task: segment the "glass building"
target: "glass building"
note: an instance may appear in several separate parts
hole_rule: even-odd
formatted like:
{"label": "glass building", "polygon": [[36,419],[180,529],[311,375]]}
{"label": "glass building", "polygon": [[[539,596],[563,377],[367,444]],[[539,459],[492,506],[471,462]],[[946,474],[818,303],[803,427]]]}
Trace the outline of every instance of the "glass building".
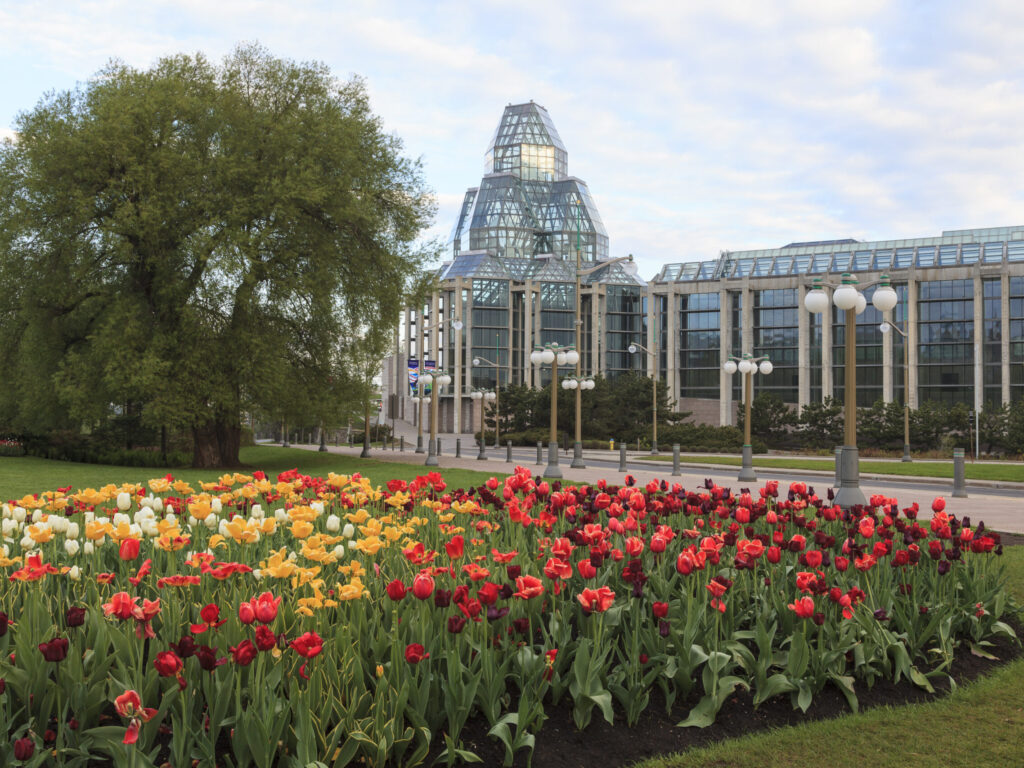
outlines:
{"label": "glass building", "polygon": [[[395,394],[396,417],[412,419],[409,361],[432,360],[450,372],[454,382],[441,401],[441,431],[469,431],[477,423],[467,395],[472,388],[511,384],[546,385],[551,368],[530,366],[529,353],[542,344],[579,345],[583,373],[614,377],[633,370],[664,379],[676,408],[706,423],[733,424],[741,397],[740,376],[724,374],[720,364],[731,355],[768,355],[775,366],[770,376],[755,375],[755,392],[770,392],[797,408],[827,397],[843,398],[845,317],[833,307],[826,315],[811,315],[802,304],[816,277],[835,285],[847,271],[866,286],[888,273],[900,300],[887,319],[870,304],[872,286],[864,290],[869,306],[857,319],[857,401],[862,407],[878,400],[903,402],[905,388],[911,408],[926,400],[981,407],[986,403],[1009,403],[1024,396],[1024,226],[945,231],[939,237],[863,242],[852,239],[791,243],[780,248],[729,252],[704,261],[666,264],[649,282],[641,279],[631,261],[611,258],[607,233],[585,182],[568,175],[568,154],[546,109],[533,103],[507,106],[487,151],[481,184],[467,191],[450,239],[448,258],[439,270],[439,289],[425,306],[407,309],[396,342],[396,355],[385,363],[385,389]],[[878,327],[884,318],[904,332],[882,333]],[[633,342],[644,345],[652,354],[627,352]],[[578,278],[580,314],[576,319]],[[474,368],[474,355],[485,361]]]}

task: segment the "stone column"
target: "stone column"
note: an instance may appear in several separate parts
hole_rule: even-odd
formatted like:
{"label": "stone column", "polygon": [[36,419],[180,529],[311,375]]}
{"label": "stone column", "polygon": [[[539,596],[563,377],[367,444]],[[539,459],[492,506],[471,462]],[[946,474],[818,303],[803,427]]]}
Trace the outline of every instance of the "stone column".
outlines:
{"label": "stone column", "polygon": [[[894,398],[894,368],[893,353],[895,337],[900,332],[892,328],[888,333],[882,334],[882,393],[884,403],[891,403]],[[885,321],[893,321],[892,312],[883,317]]]}
{"label": "stone column", "polygon": [[601,322],[601,311],[604,304],[604,285],[595,284],[592,295],[591,306],[591,320],[593,344],[593,352],[592,357],[595,375],[607,376],[608,369],[606,357],[606,346],[601,333],[603,326]]}
{"label": "stone column", "polygon": [[973,279],[974,296],[973,307],[973,329],[974,377],[974,408],[977,413],[981,411],[984,401],[984,292],[983,281],[979,273]]}
{"label": "stone column", "polygon": [[1010,383],[1010,311],[1009,288],[1009,275],[1003,274],[1000,279],[1000,328],[1001,382],[1001,400],[1003,405],[1009,405],[1011,400]]}
{"label": "stone column", "polygon": [[667,312],[667,321],[665,330],[667,345],[667,357],[666,380],[668,391],[668,396],[674,411],[678,411],[677,403],[679,398],[678,379],[679,357],[678,345],[679,337],[679,306],[680,296],[677,288],[674,284],[667,296],[668,305]]}
{"label": "stone column", "polygon": [[526,280],[523,295],[523,309],[524,331],[522,369],[524,373],[524,384],[530,387],[534,387],[534,368],[530,362],[530,355],[534,348],[535,344],[533,333],[534,304],[533,299],[533,280]]}
{"label": "stone column", "polygon": [[[455,330],[454,334],[453,357],[452,365],[453,369],[452,379],[453,385],[453,431],[457,436],[461,431],[461,415],[463,374],[464,358],[462,352],[463,330]],[[459,277],[455,279],[454,298],[454,320],[461,320],[463,315],[463,304],[462,300],[463,284],[463,278]]]}
{"label": "stone column", "polygon": [[907,401],[912,411],[918,407],[918,294],[916,280],[908,277],[906,290],[907,318],[906,328],[908,349]]}
{"label": "stone column", "polygon": [[725,363],[730,354],[735,354],[731,348],[732,330],[732,295],[727,289],[721,288],[719,292],[720,313],[720,426],[728,426],[732,424],[732,391],[733,377],[721,369],[721,365]]}
{"label": "stone column", "polygon": [[647,325],[644,345],[650,353],[644,353],[641,349],[638,353],[642,354],[645,362],[644,369],[649,377],[657,379],[658,374],[658,363],[657,354],[659,350],[657,342],[657,332],[661,330],[657,327],[660,323],[656,309],[659,302],[657,294],[652,291],[649,295],[647,306]]}
{"label": "stone column", "polygon": [[811,314],[804,309],[804,300],[807,290],[806,286],[802,282],[798,287],[797,315],[798,319],[798,414],[810,401],[810,386],[811,382],[810,359],[810,324]]}

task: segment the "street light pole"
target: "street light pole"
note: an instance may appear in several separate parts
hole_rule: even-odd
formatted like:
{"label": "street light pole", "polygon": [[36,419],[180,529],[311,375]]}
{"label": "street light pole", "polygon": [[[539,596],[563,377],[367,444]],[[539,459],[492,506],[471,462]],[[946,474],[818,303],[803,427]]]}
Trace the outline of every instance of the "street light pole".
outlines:
{"label": "street light pole", "polygon": [[535,365],[550,364],[552,372],[551,386],[550,437],[548,451],[548,463],[543,476],[549,478],[561,478],[562,474],[558,465],[557,424],[557,407],[558,365],[575,365],[578,360],[578,352],[571,347],[566,347],[553,343],[533,351],[530,356],[531,362]]}
{"label": "street light pole", "polygon": [[909,403],[908,376],[909,359],[908,350],[908,341],[907,333],[896,325],[886,320],[878,327],[883,334],[894,328],[903,338],[903,380],[904,420],[904,441],[902,462],[908,463],[912,461],[910,450],[909,423],[909,414],[910,410]]}
{"label": "street light pole", "polygon": [[[858,280],[850,273],[842,273],[841,284],[836,287],[831,298],[823,291],[824,282],[819,278],[815,278],[812,290],[807,293],[804,300],[805,308],[813,314],[824,313],[832,303],[839,309],[845,311],[845,339],[844,444],[840,458],[840,486],[834,500],[837,505],[845,509],[866,504],[866,499],[859,485],[859,458],[856,440],[856,316],[866,309],[867,301],[858,288]],[[898,302],[898,296],[891,286],[888,274],[882,274],[871,301],[879,311],[884,313],[894,308]]]}
{"label": "street light pole", "polygon": [[753,375],[757,370],[763,375],[769,375],[774,367],[767,356],[755,357],[745,352],[741,357],[730,356],[722,367],[727,374],[732,375],[738,371],[743,375],[744,387],[744,444],[742,448],[742,458],[741,469],[737,479],[744,482],[756,482],[757,478],[752,463],[752,439],[751,432]]}
{"label": "street light pole", "polygon": [[631,343],[626,350],[632,354],[641,349],[652,357],[652,409],[653,415],[652,444],[651,455],[658,455],[657,425],[658,421],[657,414],[657,364],[656,355],[643,345],[638,343]]}
{"label": "street light pole", "polygon": [[[424,453],[423,442],[423,433],[424,385],[429,386],[432,378],[430,374],[426,374],[426,381],[424,381],[424,354],[420,342],[421,336],[434,329],[438,324],[424,326],[421,332],[417,334],[417,350],[419,354],[419,358],[417,382],[419,407],[419,416],[417,422],[417,445],[415,453]],[[463,324],[461,320],[455,319],[450,322],[452,328],[456,331],[461,331]],[[431,399],[432,404],[437,401],[432,386]],[[432,417],[431,428],[433,434],[435,417]],[[435,365],[440,363],[439,355]],[[436,409],[431,413],[436,415]]]}
{"label": "street light pole", "polygon": [[[472,359],[472,366],[477,367],[483,364],[496,368],[496,379],[494,393],[488,393],[484,398],[485,402],[493,400],[495,409],[495,449],[500,448],[500,400],[499,396],[500,390],[500,366],[487,358],[477,355]],[[484,409],[482,405],[481,416],[481,442],[483,443],[485,439],[484,418]]]}
{"label": "street light pole", "polygon": [[425,466],[438,466],[438,459],[436,451],[436,443],[439,395],[441,387],[445,386],[451,382],[451,376],[441,370],[434,374],[425,374],[422,378],[424,384],[431,387],[431,425],[426,462]]}

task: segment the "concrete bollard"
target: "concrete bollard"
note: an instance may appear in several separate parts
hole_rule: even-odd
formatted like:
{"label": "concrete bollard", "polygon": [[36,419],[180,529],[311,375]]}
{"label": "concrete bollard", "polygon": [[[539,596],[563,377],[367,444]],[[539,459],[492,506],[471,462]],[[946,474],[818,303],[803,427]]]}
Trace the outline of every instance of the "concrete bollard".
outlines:
{"label": "concrete bollard", "polygon": [[842,447],[838,447],[834,449],[835,463],[835,467],[834,488],[839,488],[841,485],[842,477],[842,473],[841,469],[842,465]]}
{"label": "concrete bollard", "polygon": [[626,459],[626,448],[625,444],[620,444],[619,449],[619,465],[618,472],[627,472]]}
{"label": "concrete bollard", "polygon": [[956,447],[953,452],[954,475],[952,496],[956,498],[965,498],[968,496],[965,486],[965,475],[964,450]]}
{"label": "concrete bollard", "polygon": [[512,463],[513,459],[512,454],[512,445],[511,441],[507,441],[506,448],[506,462]]}
{"label": "concrete bollard", "polygon": [[441,438],[436,438],[436,455],[441,457],[442,453],[442,447]]}
{"label": "concrete bollard", "polygon": [[543,455],[543,446],[542,442],[537,442],[536,446],[537,456],[537,464],[541,466],[544,462]]}
{"label": "concrete bollard", "polygon": [[461,438],[456,438],[456,449],[455,458],[461,458]]}
{"label": "concrete bollard", "polygon": [[403,435],[400,439],[400,452],[404,452],[405,448],[405,442],[404,437]]}
{"label": "concrete bollard", "polygon": [[672,476],[681,476],[680,465],[680,444],[674,444],[672,448],[673,464]]}

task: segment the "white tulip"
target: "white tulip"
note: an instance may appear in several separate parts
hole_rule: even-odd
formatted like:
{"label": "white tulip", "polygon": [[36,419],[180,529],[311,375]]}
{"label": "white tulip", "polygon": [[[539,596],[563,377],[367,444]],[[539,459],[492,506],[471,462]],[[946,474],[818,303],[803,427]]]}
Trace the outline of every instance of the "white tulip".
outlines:
{"label": "white tulip", "polygon": [[323,502],[319,501],[314,501],[309,505],[313,510],[317,512],[318,515],[323,514],[324,510]]}
{"label": "white tulip", "polygon": [[132,505],[131,496],[128,492],[121,491],[116,498],[116,503],[117,507],[120,511],[124,512],[130,509]]}
{"label": "white tulip", "polygon": [[197,519],[190,515],[187,520],[188,527],[190,528],[195,527],[198,523]]}
{"label": "white tulip", "polygon": [[339,544],[334,548],[333,553],[336,559],[340,560],[344,558],[346,553],[346,549],[343,544]]}
{"label": "white tulip", "polygon": [[32,523],[38,523],[42,518],[43,512],[39,509],[35,509],[32,513],[31,519]]}
{"label": "white tulip", "polygon": [[337,515],[331,514],[326,521],[325,527],[328,532],[337,533],[341,528],[340,519]]}
{"label": "white tulip", "polygon": [[154,497],[152,503],[152,509],[158,514],[162,512],[164,508],[163,499],[159,497]]}
{"label": "white tulip", "polygon": [[264,517],[264,512],[260,504],[254,504],[251,509],[250,514],[250,518],[257,520],[262,520]]}
{"label": "white tulip", "polygon": [[220,497],[213,497],[211,501],[211,509],[213,513],[219,515],[222,511],[222,503]]}
{"label": "white tulip", "polygon": [[66,533],[69,527],[70,523],[66,517],[62,515],[52,515],[49,519],[49,526],[57,533]]}
{"label": "white tulip", "polygon": [[119,512],[114,514],[111,520],[112,524],[115,528],[119,526],[123,523],[126,524],[130,524],[132,521],[128,515]]}
{"label": "white tulip", "polygon": [[140,500],[139,504],[140,508],[140,512],[143,509],[150,509],[152,504],[152,496],[146,496]]}
{"label": "white tulip", "polygon": [[282,508],[274,510],[274,516],[277,522],[282,523],[287,521],[288,517],[287,512]]}
{"label": "white tulip", "polygon": [[93,522],[95,519],[95,513],[91,511],[85,511],[83,519],[85,523]]}
{"label": "white tulip", "polygon": [[74,540],[78,538],[80,534],[80,528],[77,522],[72,521],[68,523],[67,529],[65,533],[65,538]]}
{"label": "white tulip", "polygon": [[[86,555],[92,555],[94,552],[94,545],[92,541],[86,541],[83,545],[82,551]],[[102,544],[102,540],[100,543]]]}
{"label": "white tulip", "polygon": [[353,540],[348,542],[348,545],[349,549],[353,549],[357,546],[357,542]]}
{"label": "white tulip", "polygon": [[288,559],[291,561],[295,561],[297,558],[297,553],[293,551],[291,551],[290,553],[289,551]]}
{"label": "white tulip", "polygon": [[20,528],[19,524],[16,520],[8,518],[9,519],[3,519],[0,523],[0,531],[4,537],[8,537]]}
{"label": "white tulip", "polygon": [[0,518],[5,519],[10,518],[12,513],[10,506],[5,503],[0,507]]}
{"label": "white tulip", "polygon": [[229,522],[225,520],[220,520],[218,527],[218,533],[226,538],[231,537],[227,527]]}
{"label": "white tulip", "polygon": [[26,535],[20,542],[21,550],[30,550],[35,546],[35,542],[30,535]]}
{"label": "white tulip", "polygon": [[73,581],[79,581],[81,578],[81,572],[80,567],[76,565],[71,567],[70,571],[68,573],[69,578]]}
{"label": "white tulip", "polygon": [[143,533],[142,528],[138,525],[133,523],[129,527],[131,537],[136,538],[141,538]]}
{"label": "white tulip", "polygon": [[344,527],[342,531],[343,536],[350,539],[353,538],[355,531],[354,525],[351,523],[347,523]]}
{"label": "white tulip", "polygon": [[74,539],[66,539],[64,543],[64,547],[68,556],[73,557],[77,555],[80,549],[80,546],[78,541]]}
{"label": "white tulip", "polygon": [[252,571],[252,575],[257,581],[261,581],[263,577],[262,571],[259,569],[255,569]]}
{"label": "white tulip", "polygon": [[13,519],[19,522],[24,522],[26,518],[26,510],[19,506],[18,506],[13,509],[12,514]]}
{"label": "white tulip", "polygon": [[218,528],[220,522],[219,518],[215,514],[211,514],[204,520],[205,526],[210,530],[214,530]]}

